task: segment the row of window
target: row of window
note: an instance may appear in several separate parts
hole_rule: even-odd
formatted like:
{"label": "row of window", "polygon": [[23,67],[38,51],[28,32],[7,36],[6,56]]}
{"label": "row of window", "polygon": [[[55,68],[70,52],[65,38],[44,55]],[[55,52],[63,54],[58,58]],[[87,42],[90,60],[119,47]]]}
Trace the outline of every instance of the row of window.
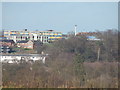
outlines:
{"label": "row of window", "polygon": [[[60,35],[63,33],[57,32],[50,32],[52,33],[48,32],[39,32],[40,35],[43,35],[48,34],[46,35],[53,34],[59,34],[57,35],[61,34]],[[29,35],[31,33],[27,32],[28,33],[20,32],[10,32],[11,35],[17,34],[26,35],[24,34]],[[4,34],[10,34],[8,32],[4,32]],[[35,32],[34,31],[34,33],[35,33]]]}
{"label": "row of window", "polygon": [[[18,38],[29,38],[31,37],[24,37],[20,36],[22,37],[15,37]],[[37,39],[40,38],[42,38],[40,37],[38,37],[37,35]],[[43,38],[47,38],[49,37],[41,37]],[[32,38],[36,38],[34,36]]]}
{"label": "row of window", "polygon": [[[42,37],[62,37],[62,35],[43,35]],[[16,35],[18,34],[11,34],[11,36],[16,36],[18,37],[15,38],[17,38],[24,37],[22,38],[26,37],[30,37],[29,34],[26,34],[26,36],[20,35],[22,36],[18,36]],[[42,38],[40,37],[42,36],[37,36],[37,38]],[[7,34],[3,34],[7,36],[9,35]],[[34,39],[34,36],[33,37]]]}

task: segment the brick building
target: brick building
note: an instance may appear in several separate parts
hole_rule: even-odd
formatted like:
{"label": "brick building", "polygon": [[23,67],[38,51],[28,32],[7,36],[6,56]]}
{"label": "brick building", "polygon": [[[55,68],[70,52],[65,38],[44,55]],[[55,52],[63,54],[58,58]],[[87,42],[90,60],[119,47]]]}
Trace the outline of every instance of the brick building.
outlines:
{"label": "brick building", "polygon": [[18,41],[17,44],[18,47],[25,48],[33,49],[34,44],[33,41],[29,40],[21,40],[23,41]]}
{"label": "brick building", "polygon": [[1,40],[0,41],[0,45],[10,46],[9,47],[16,45],[14,44],[16,43],[12,40],[8,40],[4,39],[6,40],[3,39]]}

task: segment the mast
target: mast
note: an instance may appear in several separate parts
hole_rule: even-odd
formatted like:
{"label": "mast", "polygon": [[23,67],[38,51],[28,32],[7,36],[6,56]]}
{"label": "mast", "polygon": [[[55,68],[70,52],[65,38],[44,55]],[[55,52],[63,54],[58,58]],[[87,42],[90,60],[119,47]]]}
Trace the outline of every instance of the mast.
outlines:
{"label": "mast", "polygon": [[75,32],[74,30],[75,33],[75,37],[77,33],[77,25],[75,25],[75,30],[74,28]]}

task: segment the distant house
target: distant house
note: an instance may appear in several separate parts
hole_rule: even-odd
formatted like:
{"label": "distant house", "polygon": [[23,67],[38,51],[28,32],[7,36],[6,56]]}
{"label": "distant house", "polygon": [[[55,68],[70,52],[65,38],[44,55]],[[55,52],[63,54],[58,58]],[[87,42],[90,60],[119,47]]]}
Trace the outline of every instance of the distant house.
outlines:
{"label": "distant house", "polygon": [[77,33],[77,36],[85,35],[86,36],[93,36],[99,34],[96,32],[81,32]]}
{"label": "distant house", "polygon": [[87,36],[87,40],[98,41],[100,41],[100,39],[99,39],[94,36]]}
{"label": "distant house", "polygon": [[0,40],[0,45],[9,46],[10,47],[15,45],[15,42],[13,40],[1,39]]}
{"label": "distant house", "polygon": [[33,41],[29,40],[21,40],[23,41],[18,41],[17,44],[18,47],[26,48],[33,49],[33,43],[34,45]]}

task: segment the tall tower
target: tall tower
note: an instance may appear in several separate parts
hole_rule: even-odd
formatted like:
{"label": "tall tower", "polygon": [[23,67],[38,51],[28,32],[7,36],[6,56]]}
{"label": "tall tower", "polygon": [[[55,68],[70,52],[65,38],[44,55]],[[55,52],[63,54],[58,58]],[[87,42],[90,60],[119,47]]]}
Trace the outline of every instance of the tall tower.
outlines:
{"label": "tall tower", "polygon": [[77,33],[77,25],[75,25],[75,30],[74,28],[75,32],[74,30],[75,33],[75,37]]}

